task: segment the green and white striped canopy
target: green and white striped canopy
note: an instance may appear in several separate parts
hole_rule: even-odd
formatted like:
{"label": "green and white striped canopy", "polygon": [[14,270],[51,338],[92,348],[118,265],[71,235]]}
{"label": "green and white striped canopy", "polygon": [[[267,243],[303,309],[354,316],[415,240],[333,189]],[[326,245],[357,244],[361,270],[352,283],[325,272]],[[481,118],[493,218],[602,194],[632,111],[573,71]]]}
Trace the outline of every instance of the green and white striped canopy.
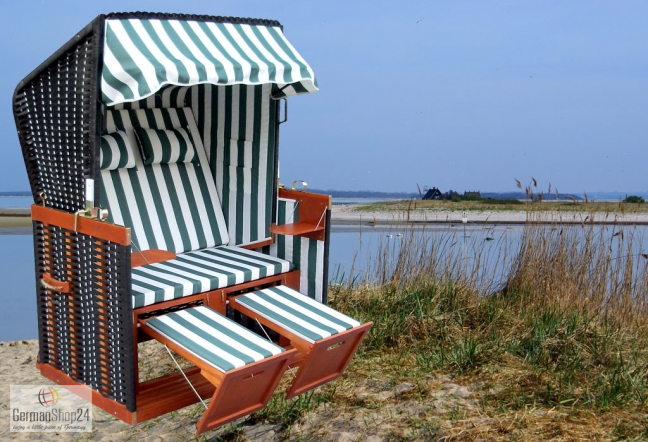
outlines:
{"label": "green and white striped canopy", "polygon": [[248,85],[275,84],[273,98],[281,98],[298,94],[314,92],[318,89],[314,74],[310,67],[284,36],[280,28],[273,26],[165,19],[106,19],[104,57],[101,85],[104,104],[110,105],[140,100],[153,94],[166,84],[189,86],[204,83],[220,85],[244,84]]}

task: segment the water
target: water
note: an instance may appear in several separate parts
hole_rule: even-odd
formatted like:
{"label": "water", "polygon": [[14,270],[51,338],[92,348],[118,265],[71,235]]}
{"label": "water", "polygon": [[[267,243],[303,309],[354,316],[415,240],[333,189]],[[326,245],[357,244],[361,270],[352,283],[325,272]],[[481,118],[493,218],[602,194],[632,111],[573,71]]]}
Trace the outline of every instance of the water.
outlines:
{"label": "water", "polygon": [[31,339],[37,338],[35,279],[33,244],[30,227],[26,228],[14,228],[0,229],[0,276],[2,280],[0,318],[0,341]]}
{"label": "water", "polygon": [[0,209],[17,208],[29,208],[33,203],[33,198],[30,196],[25,197],[23,196],[0,196]]}
{"label": "water", "polygon": [[[472,269],[479,263],[478,278],[494,290],[509,267],[505,261],[513,260],[523,232],[523,226],[499,225],[495,226],[473,225],[469,223],[465,226],[461,224],[447,225],[435,225],[412,229],[406,226],[353,226],[333,225],[331,231],[329,278],[334,281],[373,272],[369,265],[375,262],[379,249],[388,254],[387,258],[397,256],[400,245],[407,240],[424,241],[433,238],[435,244],[444,246],[437,251],[441,262],[452,260],[460,265],[465,265]],[[0,229],[0,275],[2,282],[0,317],[0,341],[37,338],[35,283],[31,227]],[[633,232],[638,236],[638,244],[644,254],[648,248],[647,227],[624,227],[627,236]],[[613,227],[601,227],[604,238],[610,238],[616,233]]]}
{"label": "water", "polygon": [[386,254],[387,261],[395,259],[403,242],[424,243],[433,243],[441,246],[436,254],[441,260],[455,259],[458,264],[473,267],[478,259],[480,266],[479,271],[494,285],[500,280],[507,265],[514,256],[523,232],[523,226],[502,225],[462,224],[437,224],[425,226],[411,227],[405,225],[385,226],[377,226],[333,225],[331,231],[329,278],[331,282],[342,282],[354,277],[364,278],[375,273],[371,267],[378,257],[379,251]]}

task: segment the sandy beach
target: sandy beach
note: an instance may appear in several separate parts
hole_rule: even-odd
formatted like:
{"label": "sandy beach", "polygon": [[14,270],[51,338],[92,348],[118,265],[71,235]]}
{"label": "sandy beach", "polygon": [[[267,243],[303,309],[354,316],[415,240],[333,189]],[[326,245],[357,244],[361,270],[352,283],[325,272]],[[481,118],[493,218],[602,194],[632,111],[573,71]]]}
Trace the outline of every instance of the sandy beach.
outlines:
{"label": "sandy beach", "polygon": [[[379,378],[348,381],[343,377],[334,382],[345,384],[345,400],[349,394],[373,405],[369,407],[351,407],[333,402],[321,404],[313,411],[306,413],[287,429],[276,423],[255,422],[249,418],[244,418],[199,436],[195,435],[196,425],[202,416],[202,404],[196,404],[131,427],[93,405],[93,431],[89,433],[42,433],[10,432],[8,423],[9,409],[9,385],[54,385],[39,374],[35,366],[38,352],[38,340],[28,341],[0,342],[0,381],[4,387],[0,390],[0,413],[5,416],[4,425],[0,425],[0,439],[21,441],[42,440],[144,441],[149,442],[166,441],[214,441],[218,440],[263,442],[294,441],[357,441],[380,442],[388,440],[395,431],[407,433],[412,420],[422,413],[432,413],[438,416],[441,428],[437,434],[460,434],[466,425],[476,428],[494,424],[495,420],[480,415],[476,387],[461,385],[451,377],[430,375],[421,381],[429,392],[425,397],[410,397],[417,388],[413,383],[403,382],[393,385]],[[148,362],[139,365],[141,372],[157,373],[162,370],[173,370],[171,362],[162,347],[153,340],[140,345],[140,357]],[[470,418],[456,423],[447,417],[459,407],[470,413]],[[277,390],[282,392],[289,380],[286,375]]]}
{"label": "sandy beach", "polygon": [[[359,210],[360,204],[334,204],[331,218],[334,223],[345,224],[386,224],[409,223],[423,224],[428,223],[461,223],[464,212],[457,210],[453,211],[445,210],[419,210],[408,213],[400,211],[389,212],[385,211],[375,212]],[[648,225],[648,213],[596,213],[591,220],[589,214],[584,212],[548,212],[543,213],[533,220],[548,223],[555,222],[579,224],[586,222],[593,222],[599,224],[615,224]],[[521,210],[483,211],[472,210],[465,212],[468,223],[477,224],[524,224],[527,220],[528,212]]]}

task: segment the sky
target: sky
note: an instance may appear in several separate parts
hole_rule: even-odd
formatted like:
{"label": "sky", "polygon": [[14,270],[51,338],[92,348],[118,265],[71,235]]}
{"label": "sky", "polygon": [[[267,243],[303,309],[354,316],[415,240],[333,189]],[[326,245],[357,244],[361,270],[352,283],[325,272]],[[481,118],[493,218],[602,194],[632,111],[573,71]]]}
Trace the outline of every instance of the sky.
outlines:
{"label": "sky", "polygon": [[527,184],[534,176],[542,186],[573,193],[598,191],[641,192],[648,190],[648,4],[644,1],[434,1],[384,2],[373,0],[310,2],[299,1],[131,0],[94,1],[84,0],[4,0],[1,17],[0,74],[0,132],[5,134],[0,172],[0,191],[29,189],[12,113],[11,98],[17,83],[100,13],[131,11],[174,12],[276,19],[283,23],[285,35],[313,68],[321,91],[289,99],[289,121],[281,126],[280,155],[282,183],[303,180],[316,189],[395,191],[417,192],[417,184],[447,190],[516,191],[515,177]]}

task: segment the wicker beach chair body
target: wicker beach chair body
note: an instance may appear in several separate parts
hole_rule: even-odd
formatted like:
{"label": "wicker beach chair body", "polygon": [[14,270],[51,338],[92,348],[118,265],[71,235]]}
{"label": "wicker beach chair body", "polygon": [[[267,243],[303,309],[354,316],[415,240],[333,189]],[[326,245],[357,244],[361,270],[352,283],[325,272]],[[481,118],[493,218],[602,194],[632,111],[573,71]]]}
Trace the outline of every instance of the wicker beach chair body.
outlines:
{"label": "wicker beach chair body", "polygon": [[[278,188],[278,153],[281,98],[318,90],[312,70],[284,37],[279,22],[221,17],[131,13],[100,15],[20,83],[14,93],[14,114],[35,204],[32,208],[40,350],[37,364],[43,375],[60,384],[80,384],[92,389],[93,402],[131,425],[197,402],[201,398],[213,398],[197,432],[203,432],[264,406],[287,365],[301,366],[302,378],[291,391],[292,396],[340,375],[370,325],[353,324],[346,339],[325,348],[344,346],[345,354],[329,371],[306,369],[315,352],[286,326],[249,314],[278,333],[286,347],[260,353],[245,347],[243,353],[257,355],[233,368],[225,368],[184,345],[173,330],[162,330],[162,322],[180,324],[188,313],[220,318],[227,323],[227,305],[239,295],[273,287],[292,287],[319,305],[325,304],[331,197]],[[138,371],[138,343],[152,336],[194,363],[196,367],[140,383]],[[223,338],[203,336],[206,324],[195,319],[198,335],[205,337],[208,349],[220,348]],[[246,384],[248,401],[235,400],[232,392]],[[232,325],[233,340],[248,342],[249,335]],[[95,204],[108,209],[109,219],[101,222]]]}

